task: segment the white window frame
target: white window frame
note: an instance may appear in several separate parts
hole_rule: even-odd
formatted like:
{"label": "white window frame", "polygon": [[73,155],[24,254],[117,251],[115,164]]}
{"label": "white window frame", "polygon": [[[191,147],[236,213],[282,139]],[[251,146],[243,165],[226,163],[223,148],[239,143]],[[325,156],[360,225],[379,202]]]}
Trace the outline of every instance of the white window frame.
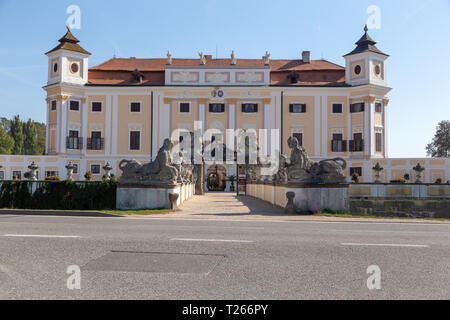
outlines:
{"label": "white window frame", "polygon": [[[96,176],[100,176],[101,174],[102,167],[100,163],[91,163],[89,167],[91,174]],[[99,172],[98,174],[93,172],[92,170],[92,166],[96,165],[94,166],[98,165],[100,168]]]}
{"label": "white window frame", "polygon": [[[331,114],[338,115],[344,115],[344,103],[336,102],[331,102]],[[338,113],[333,112],[333,105],[339,105],[337,104],[341,105],[341,111],[342,112]]]}
{"label": "white window frame", "polygon": [[[69,106],[68,111],[71,112],[76,112],[80,113],[81,109],[81,100],[77,99],[69,99],[69,103],[68,101]],[[71,110],[70,105],[70,104],[72,101],[77,102],[78,102],[78,110]]]}
{"label": "white window frame", "polygon": [[[128,132],[128,152],[132,153],[141,152],[142,150],[142,128],[138,128],[140,129],[129,129]],[[131,148],[131,132],[139,132],[140,134],[139,145],[139,149],[133,150]]]}
{"label": "white window frame", "polygon": [[[290,115],[294,115],[298,116],[299,115],[303,115],[307,113],[308,113],[308,104],[305,102],[300,102],[296,101],[298,102],[292,102],[288,103],[288,114]],[[306,107],[306,112],[298,112],[300,113],[293,112],[289,112],[290,110],[290,105],[296,105],[294,104],[298,104],[305,105]]]}
{"label": "white window frame", "polygon": [[[207,112],[210,114],[224,114],[226,113],[227,105],[226,103],[220,102],[209,102],[207,105]],[[211,105],[209,104],[223,104],[224,106],[224,111],[222,112],[210,112],[209,106]]]}
{"label": "white window frame", "polygon": [[[91,101],[90,108],[90,113],[92,113],[99,114],[104,112],[104,106],[103,101]],[[100,103],[101,105],[101,111],[93,111],[93,104],[95,103]]]}
{"label": "white window frame", "polygon": [[[129,113],[132,114],[141,114],[142,112],[142,101],[130,101],[129,106]],[[133,103],[139,103],[140,107],[140,111],[138,112],[133,112],[131,109],[131,107]]]}
{"label": "white window frame", "polygon": [[[192,114],[192,103],[189,101],[179,101],[178,104],[178,114],[182,114],[180,115],[187,114]],[[189,104],[189,112],[181,112],[181,106],[182,102],[184,104]]]}

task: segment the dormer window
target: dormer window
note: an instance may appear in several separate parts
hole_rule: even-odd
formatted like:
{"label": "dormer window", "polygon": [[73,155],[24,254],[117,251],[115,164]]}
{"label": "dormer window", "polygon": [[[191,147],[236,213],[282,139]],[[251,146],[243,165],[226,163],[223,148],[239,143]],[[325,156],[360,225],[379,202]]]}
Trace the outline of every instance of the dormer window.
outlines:
{"label": "dormer window", "polygon": [[135,69],[132,74],[133,82],[136,83],[142,83],[144,76],[138,69]]}
{"label": "dormer window", "polygon": [[290,83],[293,84],[297,83],[298,81],[299,76],[298,75],[294,70],[293,73],[292,71],[289,77],[290,77]]}

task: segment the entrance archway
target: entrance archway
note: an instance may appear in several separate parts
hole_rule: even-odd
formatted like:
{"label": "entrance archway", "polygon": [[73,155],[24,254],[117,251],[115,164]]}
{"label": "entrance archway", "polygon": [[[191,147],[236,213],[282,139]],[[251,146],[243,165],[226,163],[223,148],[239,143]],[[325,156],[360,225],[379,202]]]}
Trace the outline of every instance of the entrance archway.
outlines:
{"label": "entrance archway", "polygon": [[206,186],[208,191],[223,191],[227,188],[226,187],[227,172],[225,167],[221,165],[212,165],[207,169],[206,180]]}

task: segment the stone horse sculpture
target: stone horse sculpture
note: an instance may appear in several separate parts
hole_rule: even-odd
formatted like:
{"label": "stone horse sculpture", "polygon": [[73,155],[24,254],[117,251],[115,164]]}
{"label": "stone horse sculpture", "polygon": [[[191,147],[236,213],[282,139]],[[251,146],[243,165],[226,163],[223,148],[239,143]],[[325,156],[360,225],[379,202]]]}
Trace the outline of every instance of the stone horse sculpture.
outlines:
{"label": "stone horse sculpture", "polygon": [[155,161],[143,165],[139,162],[135,160],[122,160],[119,165],[119,167],[123,173],[120,180],[120,184],[127,183],[138,183],[171,184],[176,184],[177,179],[180,175],[179,171],[172,161],[171,151],[173,147],[173,144],[170,139],[166,139],[159,151]]}
{"label": "stone horse sculpture", "polygon": [[282,165],[280,160],[280,169],[277,174],[280,179],[286,175],[288,182],[299,183],[345,183],[346,179],[344,171],[347,166],[347,162],[342,158],[337,158],[325,160],[319,162],[315,162],[310,159],[305,149],[298,144],[298,140],[292,136],[288,140],[288,146],[290,147],[291,151],[290,163],[286,163],[285,167],[281,168]]}

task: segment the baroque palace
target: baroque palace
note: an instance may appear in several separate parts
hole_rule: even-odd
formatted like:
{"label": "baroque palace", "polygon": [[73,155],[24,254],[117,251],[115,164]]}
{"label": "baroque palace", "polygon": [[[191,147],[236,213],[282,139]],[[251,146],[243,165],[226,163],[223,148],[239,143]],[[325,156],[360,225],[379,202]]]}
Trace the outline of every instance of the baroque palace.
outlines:
{"label": "baroque palace", "polygon": [[[201,121],[204,129],[214,128],[223,132],[227,129],[280,129],[279,140],[282,154],[290,155],[287,138],[293,135],[313,159],[342,157],[349,162],[346,171],[349,181],[354,172],[359,173],[361,182],[374,182],[374,173],[372,169],[377,162],[386,169],[381,173],[381,181],[386,182],[401,178],[408,173],[414,183],[413,167],[420,163],[425,169],[422,181],[432,183],[440,177],[444,182],[450,180],[450,159],[392,159],[388,158],[387,129],[387,114],[390,107],[388,94],[391,89],[387,85],[387,61],[389,56],[378,49],[374,40],[368,35],[366,26],[364,34],[356,44],[356,48],[345,56],[345,67],[323,60],[311,60],[309,51],[302,52],[301,59],[272,60],[268,52],[261,59],[239,59],[232,53],[230,59],[215,59],[211,56],[200,53],[198,59],[176,59],[169,52],[166,58],[142,59],[133,58],[125,59],[114,58],[92,68],[88,68],[89,53],[79,45],[79,40],[68,30],[55,48],[48,52],[48,82],[44,89],[47,94],[47,131],[45,156],[0,156],[0,179],[23,178],[31,162],[37,163],[39,179],[49,176],[66,177],[66,165],[71,161],[75,166],[74,179],[84,181],[84,174],[89,170],[95,179],[102,179],[104,165],[108,163],[113,167],[112,174],[121,175],[117,165],[124,159],[134,159],[145,162],[155,157],[164,140],[176,129],[194,130],[194,121]],[[214,170],[223,176],[236,175],[236,165],[212,165],[204,170]],[[224,141],[227,146],[233,145],[235,141]]]}

